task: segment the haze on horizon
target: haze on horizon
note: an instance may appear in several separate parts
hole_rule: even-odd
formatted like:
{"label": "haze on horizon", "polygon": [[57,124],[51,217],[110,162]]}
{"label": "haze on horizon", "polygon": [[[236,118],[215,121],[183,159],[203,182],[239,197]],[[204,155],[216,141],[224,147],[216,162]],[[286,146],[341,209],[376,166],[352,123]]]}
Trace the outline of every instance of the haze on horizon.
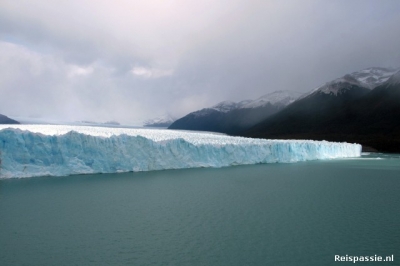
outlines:
{"label": "haze on horizon", "polygon": [[187,1],[183,0],[113,1],[84,1],[68,0],[54,1],[2,0],[0,6],[0,113],[13,117],[35,117],[64,121],[90,120],[99,122],[113,120],[126,124],[137,124],[141,121],[168,113],[177,117],[224,100],[236,101],[256,98],[266,93],[278,90],[309,91],[325,82],[352,72],[374,66],[400,68],[400,1],[394,0],[375,1],[367,0],[308,1],[222,0]]}

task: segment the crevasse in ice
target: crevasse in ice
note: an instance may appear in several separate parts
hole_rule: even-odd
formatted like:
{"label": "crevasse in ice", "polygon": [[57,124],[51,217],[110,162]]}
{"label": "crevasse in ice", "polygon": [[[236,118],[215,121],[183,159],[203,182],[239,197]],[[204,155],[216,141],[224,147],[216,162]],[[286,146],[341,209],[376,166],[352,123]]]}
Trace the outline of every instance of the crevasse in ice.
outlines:
{"label": "crevasse in ice", "polygon": [[357,144],[326,142],[328,141],[288,140],[271,140],[234,137],[219,134],[150,129],[118,128],[71,126],[39,125],[1,125],[0,130],[0,178],[27,177],[48,175],[53,176],[62,176],[76,174],[126,172],[131,171],[144,171],[201,167],[221,167],[235,165],[266,163],[286,163],[310,160],[353,157],[361,156],[361,145]]}

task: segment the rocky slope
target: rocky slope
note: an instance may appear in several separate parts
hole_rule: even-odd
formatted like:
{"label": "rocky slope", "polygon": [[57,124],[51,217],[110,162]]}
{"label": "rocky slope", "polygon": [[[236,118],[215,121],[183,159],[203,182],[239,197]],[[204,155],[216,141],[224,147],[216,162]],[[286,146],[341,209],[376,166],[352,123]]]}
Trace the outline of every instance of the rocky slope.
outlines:
{"label": "rocky slope", "polygon": [[0,124],[21,124],[18,121],[11,119],[8,117],[4,115],[0,114]]}

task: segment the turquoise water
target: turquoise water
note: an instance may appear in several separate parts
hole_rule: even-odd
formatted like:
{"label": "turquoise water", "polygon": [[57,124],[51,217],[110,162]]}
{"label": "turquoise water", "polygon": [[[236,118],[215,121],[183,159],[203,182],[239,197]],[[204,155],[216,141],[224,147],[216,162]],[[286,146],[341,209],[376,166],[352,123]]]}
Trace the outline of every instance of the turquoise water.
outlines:
{"label": "turquoise water", "polygon": [[303,163],[242,166],[216,169],[188,169],[119,174],[87,175],[63,177],[47,177],[7,180],[0,180],[0,265],[340,265],[345,263],[334,262],[334,255],[381,256],[394,255],[395,262],[384,265],[399,265],[400,257],[400,159],[398,155],[373,154],[360,159],[307,162]]}

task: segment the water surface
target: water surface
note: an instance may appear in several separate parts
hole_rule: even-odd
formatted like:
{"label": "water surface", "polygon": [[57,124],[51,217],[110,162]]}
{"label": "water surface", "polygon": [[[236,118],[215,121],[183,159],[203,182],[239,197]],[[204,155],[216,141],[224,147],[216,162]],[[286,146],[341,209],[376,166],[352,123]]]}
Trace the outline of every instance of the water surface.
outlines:
{"label": "water surface", "polygon": [[359,159],[345,160],[317,161],[291,164],[272,164],[209,169],[172,170],[134,173],[29,178],[25,179],[0,180],[0,265],[338,265],[334,261],[334,255],[383,256],[394,254],[395,262],[386,265],[396,265],[396,258],[400,261],[400,160],[398,155],[370,154]]}

